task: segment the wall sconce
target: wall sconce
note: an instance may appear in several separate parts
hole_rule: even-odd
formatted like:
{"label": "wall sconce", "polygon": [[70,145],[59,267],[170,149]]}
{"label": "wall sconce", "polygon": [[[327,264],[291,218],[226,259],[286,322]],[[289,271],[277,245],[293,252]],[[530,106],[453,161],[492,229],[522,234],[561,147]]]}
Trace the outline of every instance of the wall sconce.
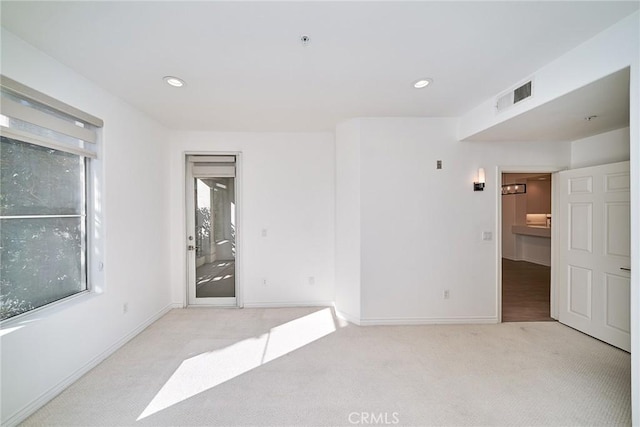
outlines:
{"label": "wall sconce", "polygon": [[526,184],[520,183],[515,183],[511,184],[506,184],[502,185],[502,195],[522,194],[526,193]]}
{"label": "wall sconce", "polygon": [[485,186],[485,172],[483,168],[479,168],[478,171],[477,180],[474,184],[474,191],[483,191]]}

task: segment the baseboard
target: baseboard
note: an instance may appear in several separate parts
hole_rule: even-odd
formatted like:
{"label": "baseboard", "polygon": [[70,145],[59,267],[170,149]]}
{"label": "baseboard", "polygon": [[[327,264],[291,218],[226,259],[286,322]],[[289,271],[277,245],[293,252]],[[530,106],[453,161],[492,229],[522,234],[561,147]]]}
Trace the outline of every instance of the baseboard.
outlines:
{"label": "baseboard", "polygon": [[180,304],[173,303],[166,306],[158,312],[147,319],[132,331],[111,345],[107,349],[78,369],[75,372],[15,413],[7,419],[2,421],[2,426],[15,426],[22,422],[80,378],[103,361],[121,347],[136,336],[154,322],[174,308],[181,308]]}
{"label": "baseboard", "polygon": [[360,325],[365,326],[392,325],[432,325],[455,324],[494,324],[498,323],[498,317],[463,317],[441,318],[425,318],[419,317],[413,318],[368,318],[360,319]]}
{"label": "baseboard", "polygon": [[245,302],[243,305],[244,308],[280,308],[303,307],[333,307],[334,303],[331,301],[309,301],[307,302]]}
{"label": "baseboard", "polygon": [[338,318],[348,321],[350,323],[360,326],[361,324],[361,319],[348,313],[335,309],[335,313]]}

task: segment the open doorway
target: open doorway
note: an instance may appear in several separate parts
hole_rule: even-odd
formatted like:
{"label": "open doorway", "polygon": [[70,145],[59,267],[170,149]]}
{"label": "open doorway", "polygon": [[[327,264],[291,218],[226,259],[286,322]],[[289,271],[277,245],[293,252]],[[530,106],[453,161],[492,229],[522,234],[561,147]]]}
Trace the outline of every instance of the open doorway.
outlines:
{"label": "open doorway", "polygon": [[502,173],[502,275],[501,299],[502,303],[502,322],[531,321],[552,321],[551,312],[551,221],[552,175],[548,173]]}

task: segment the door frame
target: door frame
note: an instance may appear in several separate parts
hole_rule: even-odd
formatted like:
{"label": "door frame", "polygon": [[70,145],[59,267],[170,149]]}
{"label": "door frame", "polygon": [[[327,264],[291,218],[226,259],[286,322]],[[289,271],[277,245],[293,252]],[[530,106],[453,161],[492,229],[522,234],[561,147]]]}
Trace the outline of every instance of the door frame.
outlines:
{"label": "door frame", "polygon": [[200,155],[221,156],[230,156],[232,155],[236,157],[235,190],[236,214],[235,218],[236,224],[235,286],[236,302],[235,306],[209,305],[211,307],[222,307],[244,308],[243,263],[243,221],[242,182],[243,184],[242,152],[238,151],[186,151],[182,153],[183,181],[184,198],[183,199],[183,211],[185,219],[182,240],[183,238],[183,253],[186,267],[185,271],[183,287],[185,300],[184,307],[205,307],[209,306],[205,304],[193,305],[189,305],[189,289],[191,269],[189,265],[189,251],[187,250],[188,242],[187,237],[190,233],[188,216],[191,208],[189,203],[194,203],[189,194],[189,181],[192,179],[188,165],[188,156]]}
{"label": "door frame", "polygon": [[[567,170],[569,167],[549,166],[504,166],[498,165],[496,168],[496,186],[495,190],[496,202],[496,225],[495,229],[496,243],[496,301],[497,323],[502,323],[502,186],[502,173],[538,173],[551,174],[552,178],[551,199],[552,207],[551,211],[552,217],[556,216],[557,205],[556,200],[556,181],[553,176],[556,172]],[[558,221],[555,221],[551,229],[551,267],[550,290],[550,316],[556,320],[558,316],[557,297],[557,287],[555,283],[553,271],[556,264],[557,249],[555,247],[558,238],[557,233]]]}

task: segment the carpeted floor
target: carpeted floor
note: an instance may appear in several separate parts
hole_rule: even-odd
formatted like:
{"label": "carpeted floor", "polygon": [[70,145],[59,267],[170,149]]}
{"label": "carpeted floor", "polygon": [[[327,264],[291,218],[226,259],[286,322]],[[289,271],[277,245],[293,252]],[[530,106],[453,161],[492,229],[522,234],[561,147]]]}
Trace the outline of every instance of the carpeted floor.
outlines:
{"label": "carpeted floor", "polygon": [[27,420],[25,426],[128,426],[229,425],[283,426],[287,425],[342,426],[371,424],[461,426],[579,426],[630,425],[630,355],[556,322],[505,323],[496,325],[457,325],[358,327],[336,319],[329,308],[255,309],[222,309],[198,308],[171,311]]}

